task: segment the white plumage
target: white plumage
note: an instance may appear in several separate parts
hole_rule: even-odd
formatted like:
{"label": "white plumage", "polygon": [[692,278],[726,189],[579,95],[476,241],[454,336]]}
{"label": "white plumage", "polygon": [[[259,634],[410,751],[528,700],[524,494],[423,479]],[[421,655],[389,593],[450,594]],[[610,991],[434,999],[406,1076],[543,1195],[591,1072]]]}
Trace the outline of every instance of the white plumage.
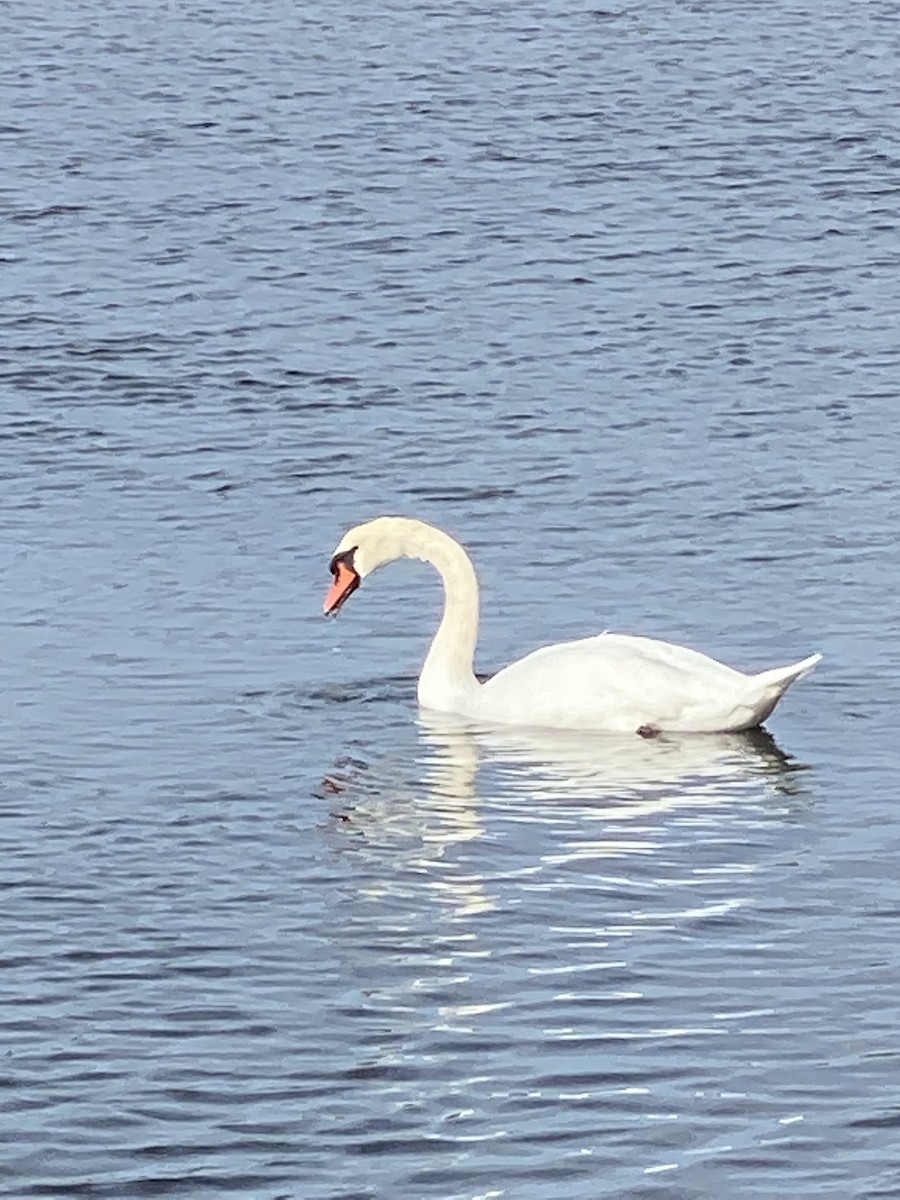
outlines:
{"label": "white plumage", "polygon": [[607,633],[593,637],[546,646],[509,665],[482,685],[474,675],[473,662],[479,622],[478,584],[472,562],[460,544],[438,528],[416,519],[383,516],[347,532],[331,561],[335,581],[325,605],[325,613],[335,613],[365,577],[386,563],[405,556],[431,562],[444,580],[445,611],[420,675],[417,695],[423,708],[457,715],[488,724],[625,732],[732,732],[753,728],[766,719],[792,683],[812,670],[821,657],[818,653],[791,665],[752,674],[742,673],[694,650],[650,638]]}

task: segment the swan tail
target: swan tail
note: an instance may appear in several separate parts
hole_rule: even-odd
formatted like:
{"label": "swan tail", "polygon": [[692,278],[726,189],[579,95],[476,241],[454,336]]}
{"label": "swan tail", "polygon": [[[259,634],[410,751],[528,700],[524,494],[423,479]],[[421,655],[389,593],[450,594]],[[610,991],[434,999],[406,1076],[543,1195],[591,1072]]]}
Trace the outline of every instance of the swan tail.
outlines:
{"label": "swan tail", "polygon": [[752,714],[751,720],[744,725],[745,729],[757,725],[766,720],[789,687],[795,682],[811,672],[823,656],[818,653],[791,665],[771,669],[757,674],[751,677],[751,697],[749,703]]}
{"label": "swan tail", "polygon": [[765,693],[774,690],[779,697],[795,682],[810,673],[821,660],[823,655],[816,653],[796,663],[787,666],[774,668],[752,676],[755,688]]}

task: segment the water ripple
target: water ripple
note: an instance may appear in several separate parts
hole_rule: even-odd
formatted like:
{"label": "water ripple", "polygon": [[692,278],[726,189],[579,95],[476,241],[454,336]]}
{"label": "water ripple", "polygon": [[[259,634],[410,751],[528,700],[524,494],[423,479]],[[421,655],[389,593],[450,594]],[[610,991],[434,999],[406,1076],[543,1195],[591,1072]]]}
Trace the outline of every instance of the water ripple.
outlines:
{"label": "water ripple", "polygon": [[[6,26],[0,85],[7,216],[0,237],[7,300],[0,315],[0,485],[5,503],[0,806],[0,890],[4,896],[1,1192],[18,1197],[234,1196],[333,1200],[761,1196],[871,1197],[896,1194],[896,806],[898,423],[897,149],[891,4],[644,4],[572,11],[559,5],[330,7],[87,4],[49,4]],[[437,584],[413,564],[372,579],[337,625],[320,621],[328,555],[346,526],[383,511],[415,512],[461,535],[476,557],[484,593],[480,668],[487,672],[540,643],[612,628],[673,638],[750,669],[821,647],[826,663],[778,712],[772,738],[565,739],[417,722],[414,681],[441,603]]]}

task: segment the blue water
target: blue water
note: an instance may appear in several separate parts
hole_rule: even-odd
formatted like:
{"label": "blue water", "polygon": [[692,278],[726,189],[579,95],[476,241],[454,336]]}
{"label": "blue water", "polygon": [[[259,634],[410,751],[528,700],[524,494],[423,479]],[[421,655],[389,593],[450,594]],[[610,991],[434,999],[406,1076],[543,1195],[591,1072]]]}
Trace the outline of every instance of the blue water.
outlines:
{"label": "blue water", "polygon": [[[900,71],[893,4],[656,2],[576,9],[557,3],[356,6],[216,1],[166,6],[49,2],[0,13],[1,490],[0,714],[0,1194],[12,1197],[240,1197],[249,1200],[690,1200],[785,1196],[864,1200],[900,1195],[900,818],[898,814],[900,343]],[[767,738],[624,740],[467,731],[417,716],[414,681],[441,604],[436,579],[407,563],[368,581],[333,625],[320,620],[329,557],[347,526],[384,511],[418,515],[448,528],[471,549],[484,589],[479,668],[488,672],[539,644],[608,628],[674,639],[751,670],[823,651],[826,660],[774,713]]]}

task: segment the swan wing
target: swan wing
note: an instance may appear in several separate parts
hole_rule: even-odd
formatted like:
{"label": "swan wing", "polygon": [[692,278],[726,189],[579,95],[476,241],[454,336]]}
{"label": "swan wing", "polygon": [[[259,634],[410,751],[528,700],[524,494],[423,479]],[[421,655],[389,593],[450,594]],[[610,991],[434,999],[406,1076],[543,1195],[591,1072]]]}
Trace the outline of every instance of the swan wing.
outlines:
{"label": "swan wing", "polygon": [[[482,687],[478,716],[504,723],[561,728],[603,729],[630,733],[642,728],[704,732],[736,730],[752,727],[766,717],[789,684],[800,675],[787,667],[758,676],[746,675],[694,650],[654,639],[605,633],[598,636],[541,648],[499,672]],[[796,665],[810,670],[811,659]]]}

